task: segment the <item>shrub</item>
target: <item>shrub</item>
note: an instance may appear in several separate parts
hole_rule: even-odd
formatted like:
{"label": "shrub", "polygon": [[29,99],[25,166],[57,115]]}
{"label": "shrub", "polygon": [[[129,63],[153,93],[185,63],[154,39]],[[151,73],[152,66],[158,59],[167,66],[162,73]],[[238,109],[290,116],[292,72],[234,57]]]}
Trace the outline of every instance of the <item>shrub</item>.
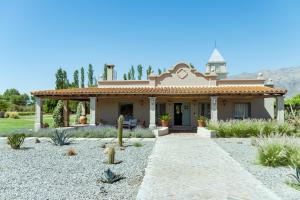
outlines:
{"label": "shrub", "polygon": [[20,148],[24,141],[26,136],[24,135],[26,134],[23,133],[19,134],[14,134],[10,136],[7,137],[7,144],[9,144],[10,145],[12,149],[20,149]]}
{"label": "shrub", "polygon": [[54,126],[55,128],[59,127],[63,127],[64,123],[63,122],[63,101],[61,100],[59,100],[56,107],[55,108],[53,112],[53,116]]}
{"label": "shrub", "polygon": [[143,145],[143,144],[139,142],[137,142],[133,143],[133,146],[136,147],[142,147]]}
{"label": "shrub", "polygon": [[161,115],[159,118],[160,120],[169,121],[171,118],[169,114],[168,113]]}
{"label": "shrub", "polygon": [[53,143],[54,144],[60,146],[67,145],[71,143],[69,142],[70,134],[65,130],[56,130],[58,129],[54,130],[53,135],[52,133],[51,139]]}
{"label": "shrub", "polygon": [[281,166],[287,166],[291,165],[295,162],[295,158],[299,158],[300,154],[300,149],[294,141],[294,137],[283,136],[279,135],[271,135],[271,137],[269,138],[261,138],[257,141],[258,153],[258,159],[259,163],[265,166],[270,166],[274,167]]}
{"label": "shrub", "polygon": [[4,117],[7,118],[19,119],[20,117],[18,112],[6,112]]}
{"label": "shrub", "polygon": [[71,148],[67,150],[67,155],[69,156],[73,156],[77,155],[76,151],[74,150],[76,149]]}
{"label": "shrub", "polygon": [[218,138],[219,137],[256,137],[261,135],[266,136],[268,136],[272,134],[272,133],[276,133],[288,135],[292,135],[296,134],[296,129],[294,126],[287,123],[279,124],[275,121],[257,120],[231,120],[227,121],[211,122],[208,124],[208,128],[212,130],[216,130]]}
{"label": "shrub", "polygon": [[35,115],[35,112],[19,112],[19,116],[26,116]]}

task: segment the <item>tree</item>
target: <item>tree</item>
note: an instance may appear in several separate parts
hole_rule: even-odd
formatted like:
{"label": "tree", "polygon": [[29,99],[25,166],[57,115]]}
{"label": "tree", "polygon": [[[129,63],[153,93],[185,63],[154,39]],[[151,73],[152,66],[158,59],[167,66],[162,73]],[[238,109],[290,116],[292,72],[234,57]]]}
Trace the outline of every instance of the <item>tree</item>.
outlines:
{"label": "tree", "polygon": [[85,86],[85,71],[83,67],[81,67],[81,88],[84,88]]}
{"label": "tree", "polygon": [[195,66],[191,63],[189,63],[189,64],[191,68],[195,68]]}
{"label": "tree", "polygon": [[158,72],[159,75],[162,74],[162,71],[159,67]]}
{"label": "tree", "polygon": [[3,100],[10,103],[10,104],[14,104],[11,106],[14,107],[13,105],[24,106],[26,105],[29,100],[29,96],[28,95],[24,93],[25,94],[20,94],[20,93],[17,89],[13,88],[11,89],[7,89],[4,93],[2,97]]}
{"label": "tree", "polygon": [[73,74],[73,81],[72,86],[76,88],[79,88],[79,71],[77,70],[75,70]]}
{"label": "tree", "polygon": [[53,112],[53,120],[54,124],[53,124],[55,128],[62,127],[63,127],[64,123],[63,120],[64,122],[63,113],[63,101],[61,100],[59,100]]}
{"label": "tree", "polygon": [[2,111],[6,112],[9,106],[8,103],[3,100],[0,99],[0,111]]}
{"label": "tree", "polygon": [[107,80],[107,64],[104,64],[103,73],[103,80]]}
{"label": "tree", "polygon": [[131,72],[129,71],[127,76],[128,80],[131,80]]}
{"label": "tree", "polygon": [[149,79],[149,75],[150,76],[152,72],[152,68],[149,64],[149,66],[146,72],[147,76],[147,79]]}
{"label": "tree", "polygon": [[69,83],[67,78],[67,74],[66,71],[62,70],[62,68],[59,68],[56,73],[55,75],[56,77],[56,85],[55,89],[63,89],[68,88]]}
{"label": "tree", "polygon": [[131,79],[131,80],[135,80],[135,70],[133,65],[132,64],[130,71],[131,77],[130,75]]}
{"label": "tree", "polygon": [[138,75],[138,80],[141,80],[142,78],[143,68],[141,64],[140,63],[137,67]]}
{"label": "tree", "polygon": [[88,87],[93,87],[94,85],[94,72],[92,64],[89,64],[88,69],[87,75],[88,77]]}
{"label": "tree", "polygon": [[124,73],[123,78],[125,80],[127,80],[127,75],[128,74]]}

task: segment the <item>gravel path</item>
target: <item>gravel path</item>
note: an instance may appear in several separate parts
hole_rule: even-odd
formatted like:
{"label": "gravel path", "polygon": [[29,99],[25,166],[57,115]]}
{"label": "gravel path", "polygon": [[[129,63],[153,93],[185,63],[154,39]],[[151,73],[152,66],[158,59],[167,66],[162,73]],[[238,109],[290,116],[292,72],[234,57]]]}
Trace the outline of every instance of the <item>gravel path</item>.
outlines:
{"label": "gravel path", "polygon": [[[144,176],[144,170],[147,164],[148,157],[152,151],[155,139],[139,139],[143,145],[142,147],[129,146],[124,150],[117,150],[115,159],[124,161],[120,164],[116,165],[107,165],[102,163],[107,158],[100,146],[108,139],[86,139],[76,140],[71,145],[59,147],[48,143],[49,139],[41,139],[41,143],[35,144],[33,139],[26,139],[23,146],[27,149],[13,150],[6,144],[6,140],[2,138],[0,141],[0,200],[12,199],[17,200],[21,199],[24,200],[28,199],[32,200],[39,199],[43,200],[47,199],[51,200],[74,199],[109,199],[118,200],[135,199],[138,191],[138,188]],[[108,184],[97,183],[97,179],[99,179],[103,171],[109,167],[114,171],[124,175],[126,178],[112,185]],[[74,148],[78,154],[71,157],[64,155],[69,148]],[[133,143],[133,140],[127,141],[127,144]]]}
{"label": "gravel path", "polygon": [[138,200],[217,200],[241,199],[262,200],[279,200],[280,198],[267,188],[236,161],[231,157],[211,139],[200,138],[194,134],[178,134],[170,135],[158,138],[154,147],[153,152],[149,159],[149,163],[146,169],[146,172],[137,197]]}
{"label": "gravel path", "polygon": [[269,188],[279,195],[282,199],[289,200],[300,200],[300,192],[288,186],[284,183],[287,179],[287,174],[296,173],[288,167],[279,167],[275,168],[262,166],[258,164],[256,160],[257,152],[256,147],[252,146],[249,138],[219,138],[213,140],[216,142],[236,160],[258,179]]}

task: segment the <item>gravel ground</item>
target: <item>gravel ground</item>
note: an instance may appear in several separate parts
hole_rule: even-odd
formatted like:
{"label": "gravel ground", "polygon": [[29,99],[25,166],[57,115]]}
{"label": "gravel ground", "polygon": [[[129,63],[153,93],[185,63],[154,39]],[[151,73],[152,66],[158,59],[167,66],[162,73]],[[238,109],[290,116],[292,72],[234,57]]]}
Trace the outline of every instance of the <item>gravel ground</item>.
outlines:
{"label": "gravel ground", "polygon": [[[60,147],[52,145],[47,138],[41,139],[41,143],[35,144],[33,139],[26,139],[23,146],[25,148],[18,150],[13,150],[6,144],[6,140],[2,138],[0,141],[0,199],[15,199],[13,200],[22,199],[23,200],[28,199],[32,200],[39,199],[73,199],[123,199],[135,199],[144,175],[144,170],[147,164],[148,156],[151,154],[155,139],[137,139],[144,145],[141,147],[128,146],[123,150],[117,150],[116,155],[116,159],[124,162],[116,165],[107,165],[102,162],[107,159],[100,145],[113,139],[80,139],[76,140],[70,145]],[[101,176],[102,172],[107,168],[111,168],[114,172],[122,174],[127,178],[113,184],[108,184],[98,183],[97,181]],[[74,148],[78,154],[75,156],[66,156],[65,154],[69,148]],[[126,140],[126,144],[131,144],[135,141],[134,139]]]}
{"label": "gravel ground", "polygon": [[251,173],[259,180],[268,187],[280,196],[284,200],[300,200],[300,192],[286,185],[284,182],[288,180],[287,175],[296,172],[288,167],[278,167],[274,168],[270,167],[267,167],[257,164],[257,152],[256,147],[252,146],[249,138],[218,138],[213,140],[222,147],[226,151],[236,160]]}

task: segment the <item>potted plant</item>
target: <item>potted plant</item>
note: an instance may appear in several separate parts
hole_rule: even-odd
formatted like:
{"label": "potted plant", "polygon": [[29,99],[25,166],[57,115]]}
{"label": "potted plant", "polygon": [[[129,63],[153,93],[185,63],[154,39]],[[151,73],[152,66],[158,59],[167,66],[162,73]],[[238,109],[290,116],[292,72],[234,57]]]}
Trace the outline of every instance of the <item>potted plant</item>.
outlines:
{"label": "potted plant", "polygon": [[87,117],[85,115],[81,115],[79,119],[80,124],[87,124]]}
{"label": "potted plant", "polygon": [[198,127],[206,127],[206,118],[204,116],[200,115],[198,116],[196,116],[197,121],[198,123]]}
{"label": "potted plant", "polygon": [[162,127],[168,127],[169,125],[169,123],[170,117],[168,113],[161,115],[159,119],[160,119]]}

